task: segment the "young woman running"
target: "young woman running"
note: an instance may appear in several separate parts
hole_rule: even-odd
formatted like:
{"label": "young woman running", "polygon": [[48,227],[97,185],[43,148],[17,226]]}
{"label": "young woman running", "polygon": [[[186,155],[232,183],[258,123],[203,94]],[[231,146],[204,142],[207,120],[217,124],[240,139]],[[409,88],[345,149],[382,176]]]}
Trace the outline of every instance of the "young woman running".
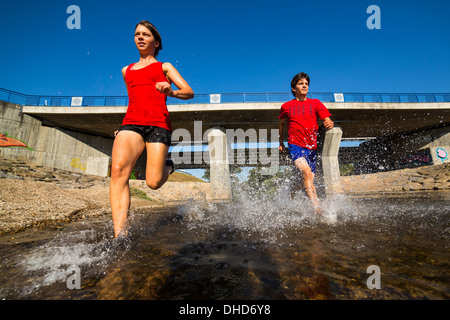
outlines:
{"label": "young woman running", "polygon": [[[167,96],[173,97],[185,100],[193,98],[194,92],[172,64],[159,62],[155,59],[162,47],[161,36],[155,27],[147,21],[140,21],[135,28],[134,40],[140,55],[139,61],[123,68],[122,73],[127,89],[129,100],[127,112],[123,120],[122,125],[116,133],[112,153],[112,160],[110,190],[110,198],[115,237],[127,235],[127,219],[130,206],[130,197],[129,178],[137,160],[143,151],[147,149],[146,182],[151,189],[158,189],[165,183],[174,169],[173,161],[166,159],[171,141],[172,128],[166,103]],[[172,82],[179,90],[174,91],[171,86]]]}

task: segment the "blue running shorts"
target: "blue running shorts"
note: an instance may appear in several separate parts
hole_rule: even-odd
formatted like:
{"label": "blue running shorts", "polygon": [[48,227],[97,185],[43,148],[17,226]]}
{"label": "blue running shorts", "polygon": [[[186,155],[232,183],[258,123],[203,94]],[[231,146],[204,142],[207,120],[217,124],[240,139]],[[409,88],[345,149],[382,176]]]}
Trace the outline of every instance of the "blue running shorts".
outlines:
{"label": "blue running shorts", "polygon": [[300,158],[304,158],[306,160],[312,171],[314,174],[316,171],[316,166],[317,152],[318,151],[305,148],[303,148],[299,146],[291,144],[288,145],[289,149],[289,152],[291,157],[294,162],[298,159]]}

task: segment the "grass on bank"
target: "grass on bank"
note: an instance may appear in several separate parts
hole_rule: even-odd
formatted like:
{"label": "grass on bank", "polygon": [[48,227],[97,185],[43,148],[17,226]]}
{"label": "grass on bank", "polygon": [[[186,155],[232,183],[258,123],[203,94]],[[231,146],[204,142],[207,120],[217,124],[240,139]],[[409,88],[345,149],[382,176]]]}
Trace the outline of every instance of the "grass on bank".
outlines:
{"label": "grass on bank", "polygon": [[130,194],[132,197],[136,197],[142,199],[150,201],[156,201],[151,198],[147,196],[147,194],[143,191],[139,189],[134,187],[130,187]]}
{"label": "grass on bank", "polygon": [[173,172],[169,177],[168,181],[175,182],[197,182],[206,183],[205,181],[192,175],[178,172]]}
{"label": "grass on bank", "polygon": [[[192,175],[179,172],[173,172],[169,177],[167,181],[176,182],[199,182],[206,183],[205,181]],[[136,174],[134,168],[133,170],[130,177],[131,180],[135,180],[137,179]]]}
{"label": "grass on bank", "polygon": [[[177,172],[173,172],[169,177],[168,181],[175,182],[201,182],[205,183],[205,181],[191,175]],[[130,187],[130,193],[132,197],[134,197],[150,201],[157,201],[147,196],[146,192],[134,187]],[[131,179],[136,179],[133,172]]]}

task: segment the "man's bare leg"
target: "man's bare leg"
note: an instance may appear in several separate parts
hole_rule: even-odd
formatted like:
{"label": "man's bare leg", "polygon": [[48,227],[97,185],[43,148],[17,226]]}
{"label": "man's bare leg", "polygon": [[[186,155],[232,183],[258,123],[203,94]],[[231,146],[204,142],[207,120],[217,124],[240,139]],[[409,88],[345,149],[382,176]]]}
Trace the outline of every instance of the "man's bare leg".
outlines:
{"label": "man's bare leg", "polygon": [[300,171],[302,173],[304,189],[307,195],[310,199],[316,214],[321,214],[322,212],[320,206],[319,201],[314,184],[314,178],[315,176],[307,162],[304,158],[298,158],[294,163],[295,165]]}

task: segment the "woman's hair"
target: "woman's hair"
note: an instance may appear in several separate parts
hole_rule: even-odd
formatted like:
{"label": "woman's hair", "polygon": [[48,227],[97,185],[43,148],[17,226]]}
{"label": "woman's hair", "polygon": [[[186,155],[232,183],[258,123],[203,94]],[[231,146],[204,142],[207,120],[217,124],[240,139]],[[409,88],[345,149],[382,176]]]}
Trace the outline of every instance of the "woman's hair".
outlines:
{"label": "woman's hair", "polygon": [[[291,88],[294,89],[297,84],[298,83],[300,79],[306,79],[308,83],[308,87],[310,84],[310,79],[308,75],[306,73],[302,72],[294,76],[294,77],[291,82]],[[295,96],[295,93],[291,90],[293,95]]]}
{"label": "woman's hair", "polygon": [[147,28],[152,34],[155,39],[159,44],[159,45],[155,50],[155,57],[157,56],[160,50],[162,50],[162,42],[161,37],[155,26],[149,22],[145,20],[141,20],[136,26],[135,29],[140,25],[141,25]]}

